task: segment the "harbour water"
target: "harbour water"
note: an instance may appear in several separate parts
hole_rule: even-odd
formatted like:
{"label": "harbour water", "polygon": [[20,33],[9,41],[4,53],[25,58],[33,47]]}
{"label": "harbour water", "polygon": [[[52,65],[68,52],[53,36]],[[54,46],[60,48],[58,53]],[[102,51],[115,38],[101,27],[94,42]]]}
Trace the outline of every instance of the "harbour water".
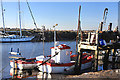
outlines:
{"label": "harbour water", "polygon": [[[43,43],[41,42],[20,42],[18,43],[0,43],[0,52],[2,60],[1,59],[0,64],[2,64],[2,68],[0,70],[1,70],[3,69],[1,77],[6,78],[11,78],[10,74],[10,70],[11,68],[9,64],[10,58],[9,60],[9,56],[11,56],[9,53],[12,47],[13,49],[13,51],[17,51],[17,48],[19,48],[20,52],[21,52],[23,57],[28,58],[33,58],[35,57],[43,54]],[[45,56],[50,55],[50,48],[53,47],[54,43],[55,42],[45,42],[44,45],[44,54]],[[73,52],[74,53],[75,53],[76,47],[76,42],[74,41],[60,41],[59,44],[65,44],[71,47],[71,49]]]}

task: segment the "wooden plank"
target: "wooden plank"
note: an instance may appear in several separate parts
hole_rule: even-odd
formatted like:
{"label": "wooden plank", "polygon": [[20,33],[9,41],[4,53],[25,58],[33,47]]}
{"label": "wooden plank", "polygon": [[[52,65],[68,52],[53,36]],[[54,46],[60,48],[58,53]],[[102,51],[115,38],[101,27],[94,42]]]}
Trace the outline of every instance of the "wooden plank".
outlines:
{"label": "wooden plank", "polygon": [[83,45],[81,43],[80,48],[83,49],[88,49],[93,50],[97,50],[97,46]]}
{"label": "wooden plank", "polygon": [[90,42],[80,42],[80,44],[90,44]]}

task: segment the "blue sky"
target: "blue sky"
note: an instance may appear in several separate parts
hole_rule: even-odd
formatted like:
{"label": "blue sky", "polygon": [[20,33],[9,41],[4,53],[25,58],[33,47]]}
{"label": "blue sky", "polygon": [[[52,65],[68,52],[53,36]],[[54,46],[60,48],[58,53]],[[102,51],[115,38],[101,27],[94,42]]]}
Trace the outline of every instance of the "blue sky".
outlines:
{"label": "blue sky", "polygon": [[[99,24],[102,20],[104,10],[107,6],[108,10],[108,13],[106,26],[111,22],[113,23],[113,28],[117,26],[118,24],[118,2],[31,2],[29,3],[39,29],[43,25],[45,25],[48,29],[52,28],[53,25],[57,23],[58,24],[57,29],[62,30],[73,30],[77,29],[78,13],[79,5],[81,5],[81,23],[82,29],[87,30],[94,29],[94,30],[98,29]],[[5,23],[6,27],[18,27],[19,29],[18,18],[18,3],[16,2],[3,2],[3,4],[5,11]],[[33,22],[27,6],[26,2],[22,2],[21,5],[22,24],[22,28],[35,28],[33,24]],[[2,19],[0,15],[0,26],[2,26]],[[106,27],[104,28],[106,29]]]}

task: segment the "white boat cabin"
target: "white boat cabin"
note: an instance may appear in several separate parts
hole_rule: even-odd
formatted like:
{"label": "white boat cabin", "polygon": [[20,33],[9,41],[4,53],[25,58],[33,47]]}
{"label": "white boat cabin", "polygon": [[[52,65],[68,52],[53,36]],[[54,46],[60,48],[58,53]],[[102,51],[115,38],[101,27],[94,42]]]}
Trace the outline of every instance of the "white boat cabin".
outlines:
{"label": "white boat cabin", "polygon": [[55,47],[51,47],[51,56],[54,56],[56,51],[56,53],[57,53],[59,54],[54,57],[51,59],[55,61],[55,63],[70,63],[70,47],[64,44],[62,44],[58,46],[54,48]]}

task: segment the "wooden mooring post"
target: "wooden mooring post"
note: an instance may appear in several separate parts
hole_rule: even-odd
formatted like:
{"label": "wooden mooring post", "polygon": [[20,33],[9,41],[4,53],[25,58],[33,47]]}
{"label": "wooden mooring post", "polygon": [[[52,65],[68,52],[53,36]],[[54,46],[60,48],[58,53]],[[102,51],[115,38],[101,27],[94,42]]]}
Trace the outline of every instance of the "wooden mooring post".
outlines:
{"label": "wooden mooring post", "polygon": [[116,49],[112,49],[115,51],[113,51],[112,62],[112,69],[116,68],[115,67],[115,54],[117,50]]}
{"label": "wooden mooring post", "polygon": [[108,50],[106,50],[104,55],[103,62],[103,69],[106,70],[108,69],[108,60],[109,62],[108,58],[109,60],[109,55],[111,51],[110,49]]}
{"label": "wooden mooring post", "polygon": [[75,66],[75,74],[80,74],[81,72],[82,59],[83,50],[80,50],[80,52],[78,52],[78,55]]}

